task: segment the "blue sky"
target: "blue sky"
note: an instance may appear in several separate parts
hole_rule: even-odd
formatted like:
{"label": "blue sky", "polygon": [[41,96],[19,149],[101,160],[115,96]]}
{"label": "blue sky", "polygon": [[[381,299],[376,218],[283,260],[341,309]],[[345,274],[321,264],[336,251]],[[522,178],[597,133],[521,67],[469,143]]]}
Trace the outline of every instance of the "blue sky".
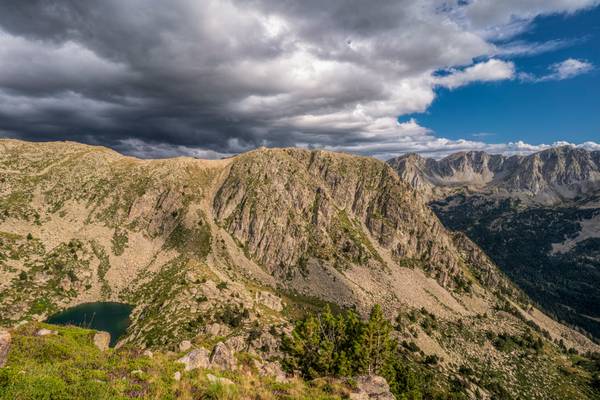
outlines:
{"label": "blue sky", "polygon": [[426,112],[401,116],[400,121],[414,117],[419,124],[433,130],[437,135],[451,139],[479,140],[491,143],[522,141],[532,144],[552,143],[558,141],[577,143],[600,140],[600,6],[588,11],[581,11],[573,15],[557,15],[536,17],[527,31],[509,40],[533,43],[544,43],[554,41],[564,41],[562,47],[539,54],[507,57],[515,63],[517,73],[525,72],[540,76],[548,73],[549,66],[569,58],[587,61],[595,67],[591,71],[568,79],[531,82],[516,79],[487,83],[477,83],[452,90],[438,89],[436,98]]}

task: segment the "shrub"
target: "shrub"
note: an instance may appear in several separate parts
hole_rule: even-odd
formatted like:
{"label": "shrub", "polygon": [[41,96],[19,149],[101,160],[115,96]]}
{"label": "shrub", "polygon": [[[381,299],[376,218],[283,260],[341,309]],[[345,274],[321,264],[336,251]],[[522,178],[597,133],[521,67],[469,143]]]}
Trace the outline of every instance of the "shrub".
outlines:
{"label": "shrub", "polygon": [[227,304],[221,311],[217,316],[217,320],[233,328],[236,328],[242,325],[243,320],[249,318],[249,311],[245,308],[234,306]]}

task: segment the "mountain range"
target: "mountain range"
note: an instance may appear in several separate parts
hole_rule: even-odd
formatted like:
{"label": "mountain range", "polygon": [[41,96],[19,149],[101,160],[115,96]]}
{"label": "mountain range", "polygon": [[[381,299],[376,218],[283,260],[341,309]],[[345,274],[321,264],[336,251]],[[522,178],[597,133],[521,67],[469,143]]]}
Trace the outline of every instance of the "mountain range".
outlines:
{"label": "mountain range", "polygon": [[594,201],[600,187],[600,151],[590,151],[570,146],[559,146],[528,155],[519,155],[507,156],[476,151],[455,153],[440,160],[424,158],[416,154],[408,154],[387,161],[399,174],[406,181],[412,186],[434,198],[440,198],[458,189],[491,194],[504,195],[519,199],[526,203],[549,206],[563,204],[592,196]]}
{"label": "mountain range", "polygon": [[[131,324],[116,347],[165,352],[167,358],[189,349],[187,342],[199,347],[221,341],[213,351],[251,352],[258,360],[281,362],[279,339],[289,333],[295,320],[326,306],[335,311],[354,310],[364,318],[377,303],[386,317],[397,322],[395,334],[407,358],[452,387],[459,381],[459,391],[469,398],[590,398],[595,395],[588,382],[593,378],[575,357],[598,351],[600,347],[586,336],[544,314],[535,303],[552,312],[500,259],[487,243],[467,227],[473,221],[463,218],[464,227],[452,221],[461,205],[454,198],[469,199],[487,192],[529,197],[518,208],[554,204],[585,204],[590,208],[598,178],[598,154],[562,148],[527,157],[505,157],[466,152],[437,162],[410,155],[387,163],[371,158],[317,150],[263,148],[222,160],[184,158],[144,160],[123,156],[109,149],[70,142],[32,143],[8,139],[0,140],[0,325],[11,328],[43,320],[57,311],[85,302],[114,301],[133,305]],[[568,253],[590,244],[573,231],[556,251]],[[505,200],[489,197],[494,204]]]}
{"label": "mountain range", "polygon": [[600,237],[600,151],[590,151],[570,146],[561,146],[524,156],[491,155],[484,152],[464,152],[453,154],[440,160],[426,159],[414,154],[405,155],[388,161],[403,179],[425,196],[438,216],[449,229],[465,233],[482,248],[510,278],[543,308],[557,318],[586,331],[598,338],[600,334]]}

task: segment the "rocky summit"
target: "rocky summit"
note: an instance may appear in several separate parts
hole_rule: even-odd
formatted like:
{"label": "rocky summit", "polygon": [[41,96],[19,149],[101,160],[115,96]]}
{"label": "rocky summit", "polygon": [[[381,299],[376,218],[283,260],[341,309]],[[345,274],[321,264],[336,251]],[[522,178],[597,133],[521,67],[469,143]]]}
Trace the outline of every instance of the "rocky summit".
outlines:
{"label": "rocky summit", "polygon": [[[0,384],[8,394],[23,382],[17,370],[23,366],[36,378],[51,363],[85,359],[80,352],[89,351],[99,372],[88,377],[92,385],[108,385],[116,397],[191,398],[218,385],[224,398],[386,398],[422,394],[427,386],[468,398],[593,398],[597,395],[592,355],[600,349],[591,339],[542,313],[523,290],[516,287],[469,235],[447,230],[428,205],[434,181],[461,167],[460,177],[454,172],[453,184],[472,178],[478,186],[514,182],[542,199],[586,193],[597,183],[598,154],[557,150],[532,158],[506,158],[476,154],[460,156],[472,165],[451,157],[441,163],[412,156],[386,163],[374,159],[330,152],[299,149],[260,149],[222,160],[180,158],[148,161],[123,156],[109,149],[68,142],[37,143],[0,140],[0,325],[12,332],[6,367],[0,370]],[[349,377],[343,360],[316,360],[303,371],[294,367],[312,360],[292,360],[288,348],[311,354],[302,335],[310,335],[313,318],[296,325],[308,315],[323,315],[322,324],[339,314],[346,333],[362,331],[358,344],[373,327],[375,305],[380,304],[396,358],[393,371],[409,371],[414,380],[401,383],[377,377]],[[51,314],[79,303],[113,301],[134,305],[129,328],[114,349],[106,347],[107,339],[83,328],[40,325]],[[579,173],[592,183],[563,189],[567,176],[561,162],[577,158]],[[535,185],[528,175],[506,175],[508,166],[536,164]],[[368,375],[389,373],[376,361],[364,367]],[[317,378],[313,375],[333,365],[336,372]],[[35,336],[39,328],[55,331],[53,335]],[[127,354],[133,365],[117,361],[119,354]],[[132,384],[116,385],[117,378]],[[105,372],[118,363],[115,373]],[[317,379],[306,387],[306,379]]]}

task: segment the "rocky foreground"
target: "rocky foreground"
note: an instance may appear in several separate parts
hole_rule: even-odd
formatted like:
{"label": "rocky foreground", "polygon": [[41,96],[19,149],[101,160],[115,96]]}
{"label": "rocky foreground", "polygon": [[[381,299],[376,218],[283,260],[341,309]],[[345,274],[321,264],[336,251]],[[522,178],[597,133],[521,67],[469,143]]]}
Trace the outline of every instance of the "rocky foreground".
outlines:
{"label": "rocky foreground", "polygon": [[[254,358],[249,357],[236,359],[219,341],[212,352],[208,352],[206,358],[195,356],[197,349],[181,357],[186,351],[179,350],[171,352],[143,351],[128,347],[117,350],[108,349],[95,343],[94,337],[99,334],[82,328],[29,324],[9,334],[5,332],[0,333],[0,399],[128,399],[133,398],[156,399],[205,399],[260,398],[337,399],[346,398],[358,400],[374,398],[382,400],[390,400],[394,398],[385,379],[377,376],[362,376],[352,380],[345,380],[332,378],[315,380],[309,384],[297,377],[288,377],[281,371],[268,364],[262,364]],[[11,348],[10,358],[3,350]]]}

